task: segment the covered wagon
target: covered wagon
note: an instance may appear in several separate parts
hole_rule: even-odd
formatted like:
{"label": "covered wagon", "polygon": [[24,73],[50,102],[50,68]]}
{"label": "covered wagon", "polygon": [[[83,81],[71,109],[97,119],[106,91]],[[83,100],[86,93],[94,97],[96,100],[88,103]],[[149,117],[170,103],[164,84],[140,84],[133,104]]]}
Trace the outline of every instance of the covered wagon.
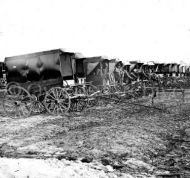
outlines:
{"label": "covered wagon", "polygon": [[75,53],[69,52],[64,51],[60,49],[39,52],[5,58],[5,63],[7,83],[7,90],[4,99],[3,103],[4,109],[8,116],[13,117],[26,117],[30,115],[35,100],[40,106],[40,103],[43,103],[47,111],[51,114],[59,115],[63,114],[69,110],[72,98],[69,96],[67,88],[63,88],[63,80],[75,80],[75,65],[74,61],[76,57],[77,58]]}

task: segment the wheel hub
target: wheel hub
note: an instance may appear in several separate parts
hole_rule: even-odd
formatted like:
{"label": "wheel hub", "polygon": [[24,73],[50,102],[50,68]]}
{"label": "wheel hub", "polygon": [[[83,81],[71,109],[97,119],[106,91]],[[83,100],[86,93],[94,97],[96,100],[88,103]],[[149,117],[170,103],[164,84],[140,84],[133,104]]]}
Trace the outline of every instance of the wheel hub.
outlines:
{"label": "wheel hub", "polygon": [[17,106],[20,106],[21,104],[21,102],[20,101],[16,101],[13,103]]}
{"label": "wheel hub", "polygon": [[57,104],[59,104],[63,102],[63,100],[61,99],[56,99],[55,102]]}

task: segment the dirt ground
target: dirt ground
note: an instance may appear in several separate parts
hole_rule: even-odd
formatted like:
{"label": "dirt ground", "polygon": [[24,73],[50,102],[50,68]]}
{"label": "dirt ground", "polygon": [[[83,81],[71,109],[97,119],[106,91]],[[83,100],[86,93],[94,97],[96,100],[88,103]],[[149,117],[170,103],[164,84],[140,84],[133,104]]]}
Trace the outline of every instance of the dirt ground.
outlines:
{"label": "dirt ground", "polygon": [[[4,178],[2,175],[9,177],[20,177],[15,173],[5,173],[5,166],[8,166],[7,171],[13,165],[27,165],[45,165],[50,169],[46,164],[60,164],[64,166],[68,160],[70,171],[76,169],[80,170],[85,168],[85,173],[95,177],[153,177],[164,174],[180,174],[181,177],[188,177],[190,164],[190,129],[190,104],[189,100],[190,96],[189,90],[185,92],[185,101],[182,101],[180,93],[159,93],[155,99],[153,105],[151,105],[151,97],[143,97],[137,102],[143,105],[157,107],[154,109],[142,106],[123,103],[111,103],[105,106],[98,106],[87,109],[80,113],[69,113],[64,116],[51,116],[46,113],[22,119],[13,119],[6,117],[1,106],[0,111],[0,158],[0,177]],[[21,175],[24,177],[41,177],[30,173],[31,171]],[[86,177],[77,173],[73,174],[69,177]],[[53,176],[61,177],[61,173]],[[100,175],[97,171],[104,171]],[[100,169],[96,169],[99,165]]]}

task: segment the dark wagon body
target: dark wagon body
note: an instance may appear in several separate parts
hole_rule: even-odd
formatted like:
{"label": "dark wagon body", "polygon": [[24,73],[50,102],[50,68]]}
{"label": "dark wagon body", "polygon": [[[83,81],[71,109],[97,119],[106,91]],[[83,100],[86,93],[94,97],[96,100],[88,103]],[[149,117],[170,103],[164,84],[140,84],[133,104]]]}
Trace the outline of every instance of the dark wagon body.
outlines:
{"label": "dark wagon body", "polygon": [[73,69],[72,60],[75,56],[75,53],[73,53],[65,52],[59,49],[58,49],[56,50],[55,50],[40,52],[24,55],[15,56],[13,57],[9,57],[5,58],[5,63],[7,75],[7,81],[8,83],[12,82],[16,82],[20,84],[25,84],[29,85],[30,83],[39,82],[43,82],[47,80],[56,80],[60,86],[63,82],[59,83],[62,79],[73,79],[74,74]]}

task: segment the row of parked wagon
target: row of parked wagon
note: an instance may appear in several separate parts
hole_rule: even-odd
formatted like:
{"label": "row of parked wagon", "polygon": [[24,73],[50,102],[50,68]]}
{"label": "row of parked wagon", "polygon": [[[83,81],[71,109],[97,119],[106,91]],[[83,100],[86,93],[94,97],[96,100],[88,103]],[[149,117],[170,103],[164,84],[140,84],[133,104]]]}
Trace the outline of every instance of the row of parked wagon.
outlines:
{"label": "row of parked wagon", "polygon": [[123,62],[115,59],[111,60],[101,56],[88,58],[82,57],[78,54],[59,49],[55,50],[52,50],[5,58],[4,63],[1,63],[1,71],[2,85],[5,85],[3,103],[3,107],[6,114],[10,117],[15,118],[26,117],[30,116],[32,112],[39,113],[45,110],[49,113],[55,115],[63,115],[67,112],[76,111],[80,111],[86,107],[91,107],[97,104],[100,99],[110,98],[114,99],[125,98],[135,98],[147,93],[147,88],[159,87],[182,87],[182,85],[186,84],[185,80],[188,80],[190,73],[190,68],[186,66],[182,66],[178,64],[159,64],[151,62],[146,64],[141,62],[133,61],[124,64]]}

